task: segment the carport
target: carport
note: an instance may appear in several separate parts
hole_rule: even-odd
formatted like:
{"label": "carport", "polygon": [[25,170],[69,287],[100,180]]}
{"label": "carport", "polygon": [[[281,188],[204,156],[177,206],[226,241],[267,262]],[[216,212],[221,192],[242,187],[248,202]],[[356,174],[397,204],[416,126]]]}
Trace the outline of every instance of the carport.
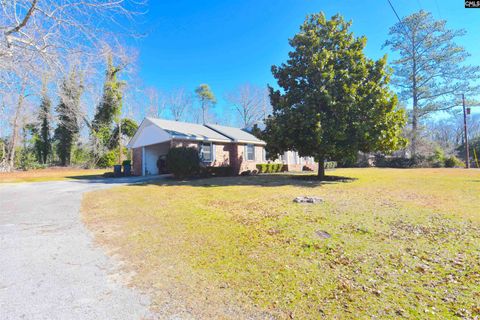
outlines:
{"label": "carport", "polygon": [[157,162],[160,156],[166,155],[171,145],[172,136],[149,121],[143,121],[140,126],[139,129],[128,145],[129,148],[133,149],[133,170],[135,175],[156,175],[160,173],[157,166]]}

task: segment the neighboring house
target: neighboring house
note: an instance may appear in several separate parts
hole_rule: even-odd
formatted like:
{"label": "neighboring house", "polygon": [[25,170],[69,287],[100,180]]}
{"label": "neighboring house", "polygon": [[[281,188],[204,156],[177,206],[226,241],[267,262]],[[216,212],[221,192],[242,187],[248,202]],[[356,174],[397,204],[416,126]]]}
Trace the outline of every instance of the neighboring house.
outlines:
{"label": "neighboring house", "polygon": [[280,155],[278,160],[286,166],[285,171],[301,171],[305,169],[313,171],[318,169],[318,164],[313,157],[300,157],[297,151],[287,151]]}
{"label": "neighboring house", "polygon": [[165,169],[165,158],[169,148],[183,146],[198,148],[202,162],[207,166],[232,166],[237,174],[249,170],[256,170],[257,164],[266,162],[265,155],[265,142],[257,138],[251,134],[238,128],[207,124],[204,125],[146,117],[142,122],[134,136],[127,146],[133,150],[133,174],[138,175],[150,175],[162,173]]}

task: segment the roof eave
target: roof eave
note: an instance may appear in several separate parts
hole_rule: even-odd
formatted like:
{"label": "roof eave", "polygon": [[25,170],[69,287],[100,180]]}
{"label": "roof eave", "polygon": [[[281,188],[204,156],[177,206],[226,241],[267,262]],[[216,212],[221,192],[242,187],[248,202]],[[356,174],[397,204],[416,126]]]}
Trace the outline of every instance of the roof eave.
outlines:
{"label": "roof eave", "polygon": [[193,136],[184,136],[172,135],[172,139],[179,140],[183,140],[200,141],[213,142],[230,143],[233,141],[224,139],[226,140],[221,139],[209,138]]}

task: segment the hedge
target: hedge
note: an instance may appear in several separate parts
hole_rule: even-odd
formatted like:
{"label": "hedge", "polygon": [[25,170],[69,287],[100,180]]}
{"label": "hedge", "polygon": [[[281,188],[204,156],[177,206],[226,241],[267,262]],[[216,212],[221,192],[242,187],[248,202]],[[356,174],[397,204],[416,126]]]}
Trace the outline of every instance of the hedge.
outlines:
{"label": "hedge", "polygon": [[284,165],[281,163],[268,163],[266,164],[257,164],[256,166],[258,170],[258,173],[271,173],[280,172],[284,171],[283,168]]}
{"label": "hedge", "polygon": [[325,161],[324,164],[324,168],[327,169],[333,169],[337,167],[337,162],[335,161]]}

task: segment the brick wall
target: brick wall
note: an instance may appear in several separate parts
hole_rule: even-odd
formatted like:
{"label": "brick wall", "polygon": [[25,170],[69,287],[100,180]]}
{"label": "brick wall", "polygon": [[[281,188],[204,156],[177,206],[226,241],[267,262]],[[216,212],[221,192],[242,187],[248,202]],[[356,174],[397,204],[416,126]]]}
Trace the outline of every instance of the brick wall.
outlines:
{"label": "brick wall", "polygon": [[[214,152],[215,152],[215,161],[207,165],[214,166],[226,166],[230,165],[230,155],[232,148],[232,144],[226,144],[215,142],[213,142],[215,148]],[[186,140],[173,140],[171,144],[172,147],[191,147],[198,148],[199,142]]]}
{"label": "brick wall", "polygon": [[245,144],[232,144],[232,159],[236,160],[232,161],[235,171],[239,174],[246,171],[251,170],[249,171],[257,170],[256,165],[265,162],[263,158],[263,146],[255,146],[255,160],[247,160],[245,152]]}

